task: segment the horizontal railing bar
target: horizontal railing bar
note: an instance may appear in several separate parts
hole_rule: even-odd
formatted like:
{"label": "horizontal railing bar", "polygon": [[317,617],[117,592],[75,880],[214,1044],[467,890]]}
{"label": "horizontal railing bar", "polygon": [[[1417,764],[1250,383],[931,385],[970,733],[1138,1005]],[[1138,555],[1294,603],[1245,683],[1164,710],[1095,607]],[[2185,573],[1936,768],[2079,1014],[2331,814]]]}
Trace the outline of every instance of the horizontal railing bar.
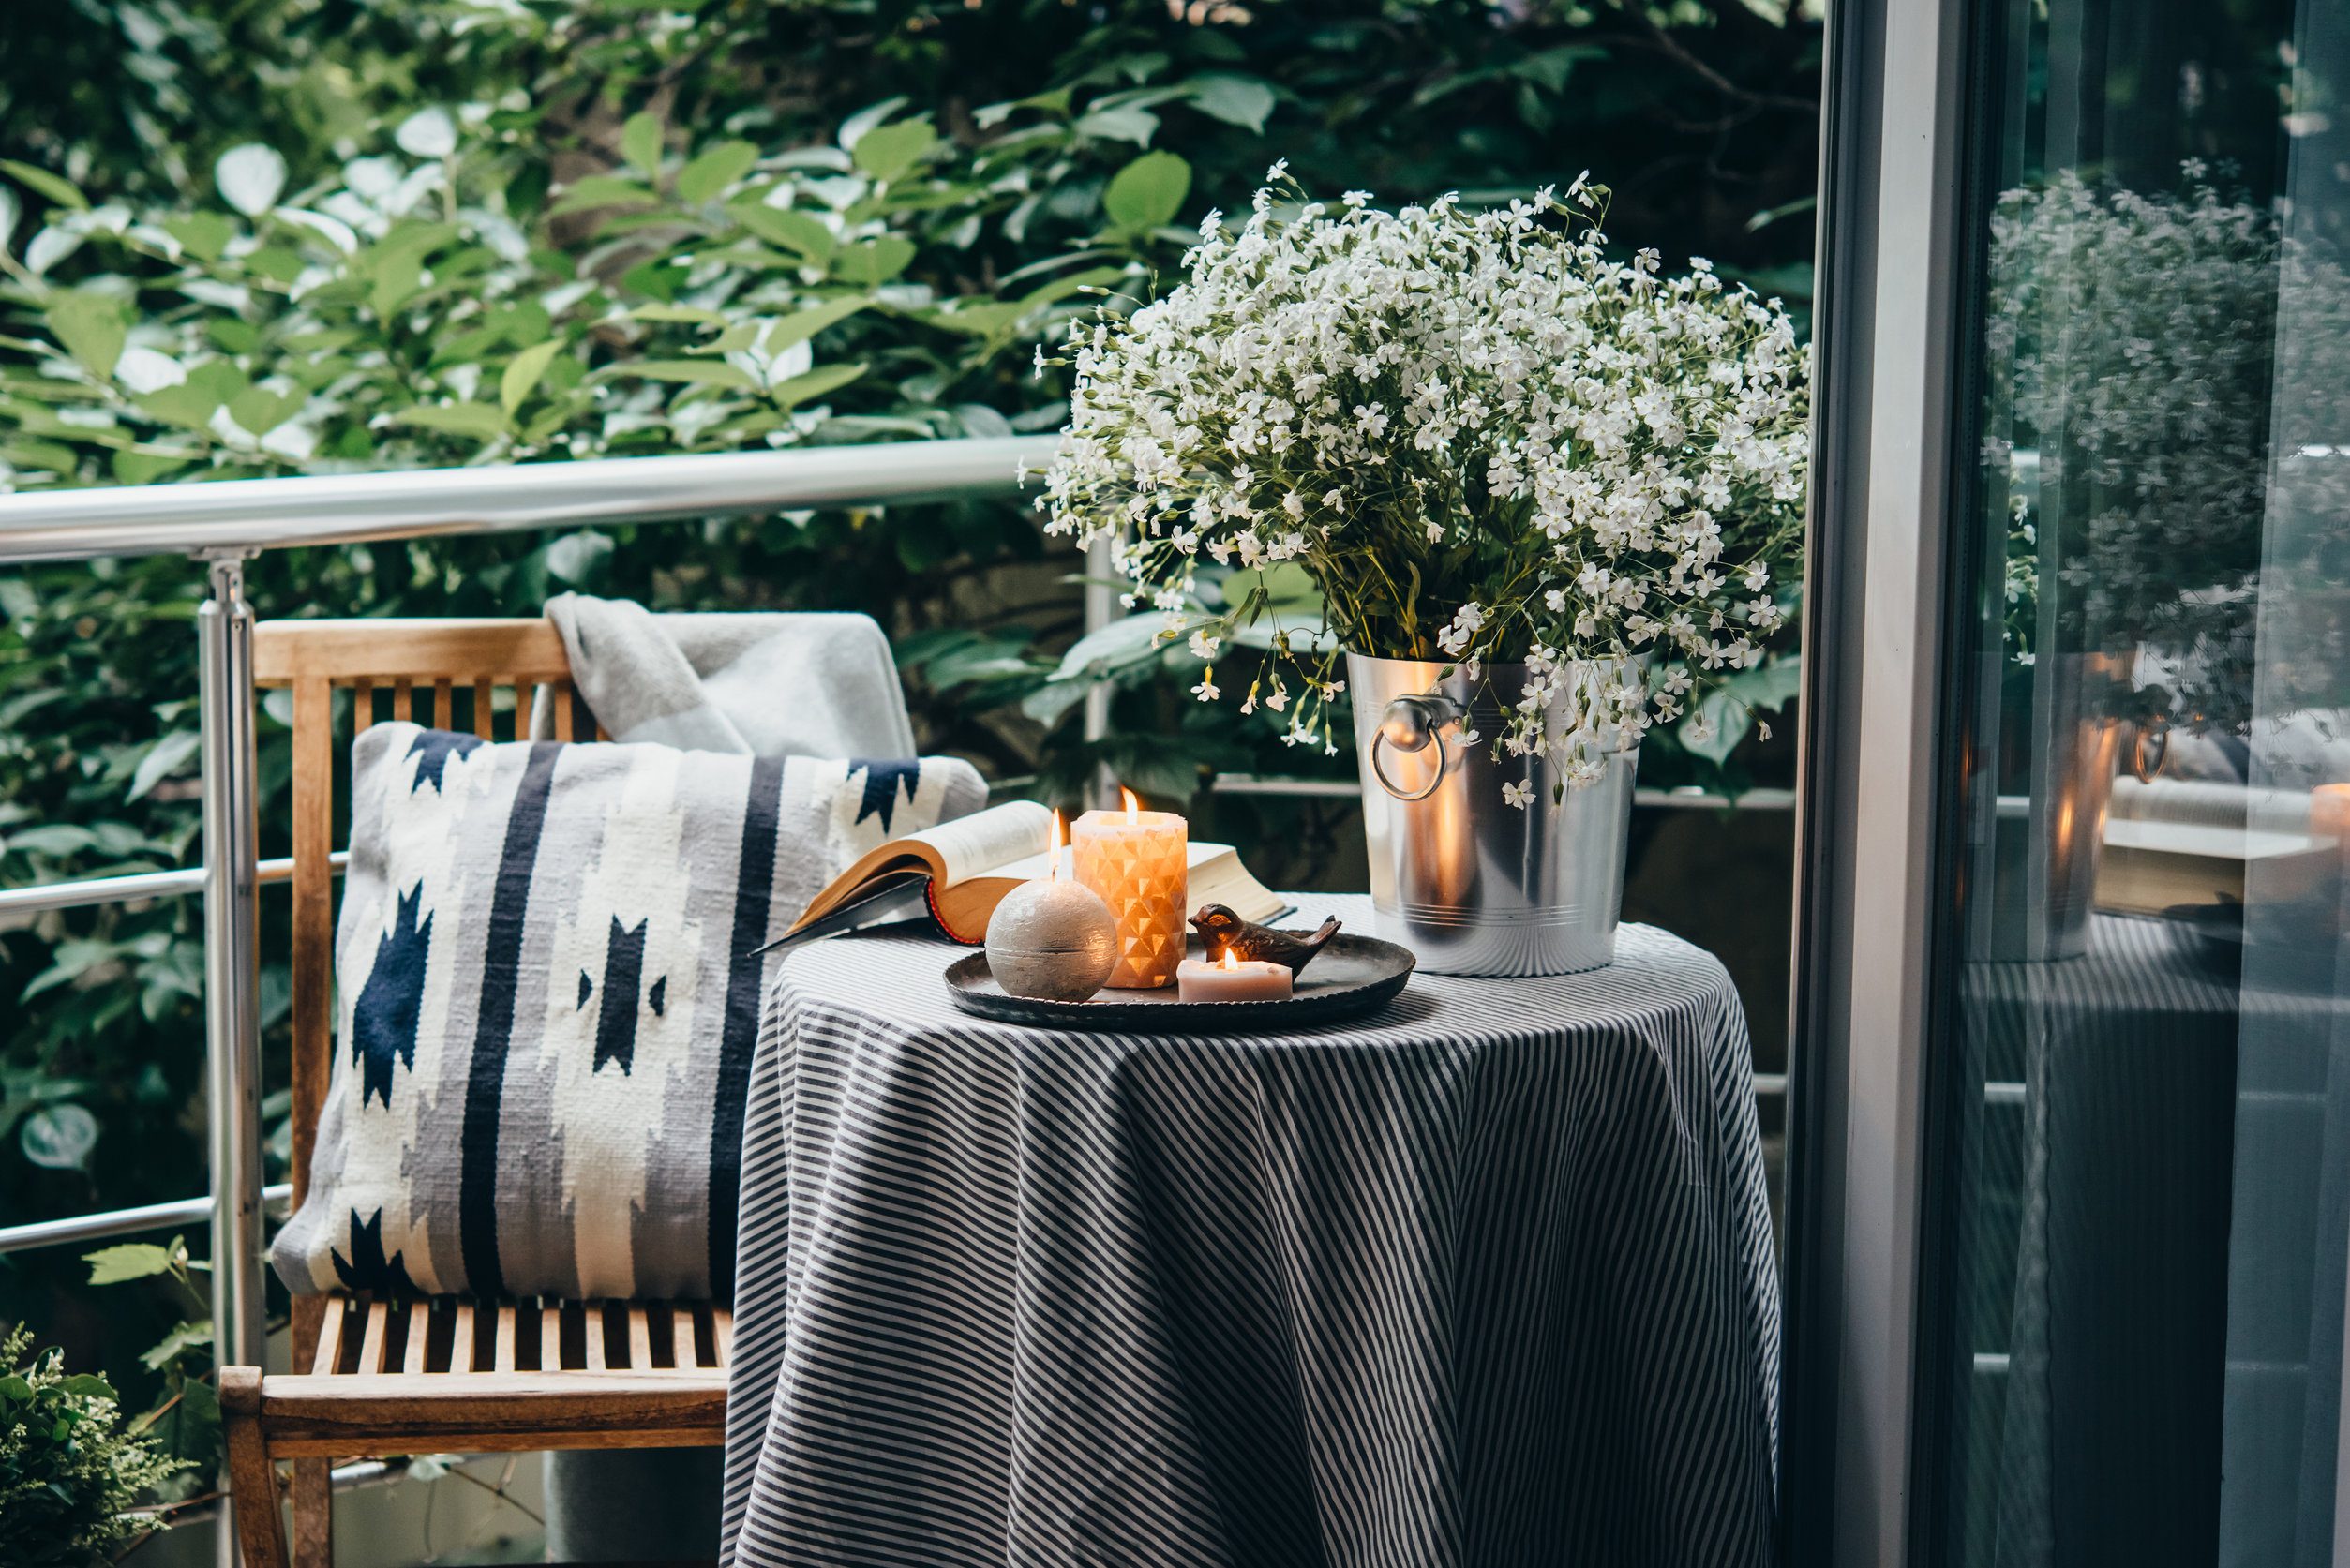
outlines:
{"label": "horizontal railing bar", "polygon": [[1049,465],[1061,438],[1049,435],[870,444],[778,451],[583,460],[494,467],[333,474],[167,485],[105,486],[0,496],[0,564],[172,552],[202,553],[609,523],[670,521],[726,515],[915,500],[987,489],[1008,489]]}
{"label": "horizontal railing bar", "polygon": [[1295,797],[1324,797],[1359,799],[1362,788],[1358,781],[1230,773],[1217,774],[1208,787],[1217,794]]}
{"label": "horizontal railing bar", "polygon": [[[207,1223],[213,1215],[213,1200],[207,1197],[38,1222],[0,1229],[0,1254],[37,1247],[72,1244],[183,1224]],[[291,1202],[292,1185],[283,1184],[263,1188],[264,1204],[276,1205]]]}
{"label": "horizontal railing bar", "polygon": [[[0,889],[0,916],[197,894],[203,891],[205,872],[202,866],[161,872]],[[295,863],[292,857],[258,861],[258,880],[264,884],[291,880]],[[335,851],[329,858],[334,874],[339,874],[347,868],[348,851]]]}
{"label": "horizontal railing bar", "polygon": [[[1216,776],[1208,787],[1217,794],[1290,797],[1358,799],[1362,793],[1359,782],[1351,780],[1223,772]],[[1700,791],[1641,788],[1635,791],[1635,804],[1642,807],[1788,812],[1793,809],[1794,792],[1787,789],[1762,788],[1747,791],[1734,798]]]}
{"label": "horizontal railing bar", "polygon": [[1788,1074],[1756,1072],[1751,1074],[1754,1094],[1759,1098],[1782,1097],[1787,1093]]}

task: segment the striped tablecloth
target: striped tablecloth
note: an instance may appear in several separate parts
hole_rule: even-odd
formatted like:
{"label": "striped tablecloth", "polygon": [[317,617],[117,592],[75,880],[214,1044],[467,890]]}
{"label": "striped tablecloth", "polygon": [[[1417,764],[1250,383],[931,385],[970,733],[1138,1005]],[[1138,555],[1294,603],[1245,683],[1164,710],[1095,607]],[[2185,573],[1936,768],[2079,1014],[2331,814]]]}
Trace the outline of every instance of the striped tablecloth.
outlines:
{"label": "striped tablecloth", "polygon": [[[854,1564],[1175,1565],[1759,1565],[1767,1562],[1776,1463],[1778,1295],[1743,1014],[1717,961],[1660,931],[1626,925],[1614,967],[1576,978],[1505,981],[1422,976],[1384,1013],[1295,1035],[1222,1038],[1082,1034],[991,1023],[954,1011],[939,977],[958,950],[903,930],[820,943],[791,957],[767,1001],[746,1113],[723,1542],[737,1568]],[[1300,898],[1302,924],[1330,911],[1367,931],[1369,900]]]}

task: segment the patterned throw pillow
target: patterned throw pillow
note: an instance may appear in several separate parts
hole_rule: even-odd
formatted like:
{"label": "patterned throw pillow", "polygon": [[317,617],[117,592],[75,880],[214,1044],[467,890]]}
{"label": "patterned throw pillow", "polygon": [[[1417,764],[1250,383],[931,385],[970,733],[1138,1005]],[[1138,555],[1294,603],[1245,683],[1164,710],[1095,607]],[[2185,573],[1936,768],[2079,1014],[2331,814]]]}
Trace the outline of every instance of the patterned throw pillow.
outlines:
{"label": "patterned throw pillow", "polygon": [[272,1262],[292,1291],[726,1300],[732,1292],[741,1113],[761,997],[779,954],[761,955],[828,880],[875,844],[978,809],[986,786],[969,764],[948,758],[867,762],[693,753],[647,744],[486,743],[472,737],[395,724],[373,726],[354,743],[351,855],[337,936],[337,1049],[305,1202],[276,1239]]}

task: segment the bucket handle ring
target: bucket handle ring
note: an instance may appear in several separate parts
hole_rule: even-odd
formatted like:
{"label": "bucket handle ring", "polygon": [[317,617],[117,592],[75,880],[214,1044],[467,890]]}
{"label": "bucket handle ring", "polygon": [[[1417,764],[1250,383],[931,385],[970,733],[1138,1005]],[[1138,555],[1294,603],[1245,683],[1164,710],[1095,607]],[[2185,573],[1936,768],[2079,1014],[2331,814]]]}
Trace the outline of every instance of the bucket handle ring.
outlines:
{"label": "bucket handle ring", "polygon": [[[1458,716],[1451,700],[1432,692],[1424,695],[1398,697],[1389,703],[1371,739],[1369,754],[1374,776],[1387,794],[1408,804],[1428,799],[1443,784],[1450,757],[1438,731]],[[1413,793],[1398,788],[1386,774],[1378,751],[1383,742],[1406,754],[1418,754],[1433,742],[1437,750],[1436,774],[1424,788]]]}

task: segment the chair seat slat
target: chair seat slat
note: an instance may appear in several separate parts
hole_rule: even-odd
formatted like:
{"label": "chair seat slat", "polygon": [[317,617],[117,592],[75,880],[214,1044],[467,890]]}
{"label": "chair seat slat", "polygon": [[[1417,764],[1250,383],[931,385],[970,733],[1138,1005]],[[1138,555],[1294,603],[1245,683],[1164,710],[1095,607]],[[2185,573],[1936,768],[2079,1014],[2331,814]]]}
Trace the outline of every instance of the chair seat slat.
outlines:
{"label": "chair seat slat", "polygon": [[384,1370],[382,1360],[388,1330],[389,1305],[382,1300],[367,1302],[358,1370],[361,1375],[376,1374]]}
{"label": "chair seat slat", "polygon": [[427,1349],[430,1324],[430,1307],[428,1302],[420,1299],[408,1307],[408,1326],[401,1370],[407,1373],[419,1374],[427,1370]]}
{"label": "chair seat slat", "polygon": [[456,1306],[449,1369],[452,1373],[468,1374],[473,1370],[476,1318],[479,1308],[477,1303],[460,1300]]}
{"label": "chair seat slat", "polygon": [[312,1366],[313,1375],[329,1375],[337,1371],[341,1356],[346,1302],[338,1297],[329,1299],[322,1322],[320,1337]]}

